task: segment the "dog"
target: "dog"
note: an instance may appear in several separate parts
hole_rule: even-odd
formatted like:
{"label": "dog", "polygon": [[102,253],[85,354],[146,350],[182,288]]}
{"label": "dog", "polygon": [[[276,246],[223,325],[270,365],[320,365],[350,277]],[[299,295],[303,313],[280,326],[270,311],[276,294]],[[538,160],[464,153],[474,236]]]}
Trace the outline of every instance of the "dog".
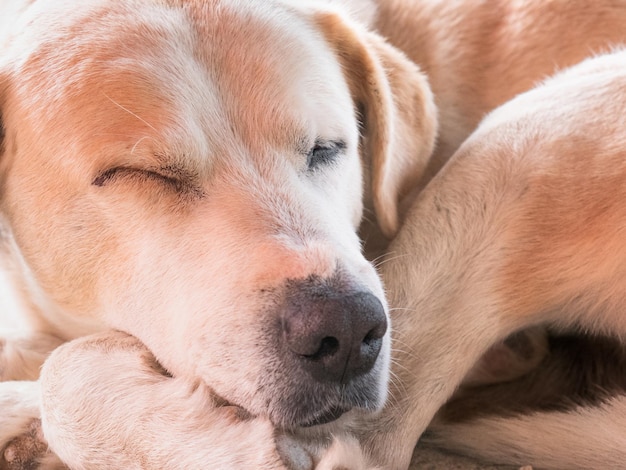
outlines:
{"label": "dog", "polygon": [[[275,417],[268,422],[260,420],[256,415],[269,414],[266,410],[255,409],[251,406],[246,406],[251,415],[242,417],[240,409],[229,405],[242,405],[241,400],[231,398],[228,393],[218,390],[216,396],[226,398],[222,403],[210,394],[203,384],[221,385],[220,381],[213,382],[203,377],[191,387],[183,387],[183,379],[188,380],[196,375],[187,373],[168,358],[171,351],[160,355],[148,340],[128,327],[107,319],[106,326],[128,331],[141,340],[141,343],[120,333],[110,333],[72,343],[57,350],[45,365],[42,381],[44,388],[44,428],[54,450],[60,453],[65,461],[75,468],[100,466],[107,467],[142,465],[149,468],[157,468],[164,465],[173,468],[186,468],[201,465],[205,462],[217,462],[223,466],[241,466],[243,462],[264,467],[280,466],[278,453],[289,454],[292,466],[335,465],[337,455],[348,452],[356,452],[355,443],[348,439],[344,442],[335,442],[331,448],[334,453],[331,459],[323,457],[321,462],[303,452],[295,445],[276,453],[273,448],[293,444],[289,442],[276,442],[276,431],[271,430],[274,424],[286,425]],[[362,40],[355,43],[362,45],[356,50],[349,46],[354,43],[346,40],[363,35],[374,40],[376,46],[385,50],[389,55],[379,56],[388,72],[392,59],[396,69],[385,78],[391,82],[390,87],[396,90],[407,82],[399,78],[399,70],[412,70],[419,79],[410,84],[415,88],[416,83],[420,84],[417,102],[421,104],[419,117],[406,115],[407,109],[398,110],[404,119],[400,119],[393,137],[413,138],[418,140],[418,148],[427,151],[407,153],[421,158],[414,158],[410,171],[399,166],[397,162],[389,163],[388,168],[396,170],[384,175],[388,178],[410,177],[410,184],[405,182],[396,186],[394,210],[384,205],[389,192],[375,190],[380,182],[380,161],[370,165],[372,174],[367,174],[369,165],[365,165],[366,181],[370,181],[370,187],[366,189],[366,199],[365,206],[374,208],[377,220],[377,226],[386,238],[394,240],[388,250],[389,258],[381,267],[381,272],[387,286],[392,307],[413,309],[420,306],[418,319],[408,314],[394,313],[393,324],[399,346],[395,361],[400,365],[395,373],[397,377],[390,402],[381,415],[373,420],[365,419],[354,432],[360,437],[362,447],[370,453],[369,460],[386,468],[406,468],[413,446],[438,408],[450,395],[474,362],[495,342],[500,340],[508,334],[521,328],[541,323],[538,319],[526,322],[521,318],[513,327],[500,325],[496,331],[487,324],[481,324],[474,328],[484,328],[473,338],[471,333],[477,332],[472,328],[457,338],[451,330],[442,336],[450,322],[471,310],[471,301],[456,316],[436,315],[433,310],[422,317],[422,307],[426,300],[436,302],[450,302],[450,293],[435,291],[434,282],[430,284],[430,279],[442,281],[434,272],[426,274],[429,260],[448,253],[430,253],[432,257],[424,260],[408,255],[396,258],[396,253],[418,253],[425,246],[437,246],[436,243],[449,244],[455,249],[462,248],[453,237],[438,240],[432,245],[423,241],[430,233],[422,223],[421,215],[437,209],[427,203],[429,195],[457,191],[453,187],[458,182],[453,175],[465,170],[453,170],[459,167],[458,161],[467,161],[457,153],[453,160],[413,203],[411,197],[406,197],[409,192],[418,193],[415,189],[424,187],[424,173],[429,180],[434,163],[427,169],[424,155],[429,153],[429,132],[434,130],[433,108],[425,104],[427,93],[424,78],[415,67],[405,61],[401,53],[388,47],[378,37],[367,34],[354,25],[349,28],[343,28],[349,22],[342,17],[333,16],[333,24],[327,23],[322,28],[341,54],[338,60],[350,66],[343,71],[367,70],[371,63],[363,61],[362,50],[369,51],[372,46],[364,48]],[[376,111],[368,110],[369,99],[376,101],[378,93],[361,89],[364,83],[371,84],[368,80],[362,81],[365,72],[360,72],[360,76],[348,78],[348,88],[353,96],[367,96],[365,100],[356,100],[364,115],[365,128],[363,146],[369,149],[378,147],[381,143],[371,142],[376,138],[380,139],[379,128],[374,132],[367,132]],[[442,130],[439,137],[437,155],[445,155],[448,149],[455,146],[445,129],[457,129],[447,117],[455,110],[446,105],[446,101],[438,97],[442,118]],[[96,396],[84,395],[85,390],[96,390],[103,385],[102,378],[106,379],[106,389],[110,391],[117,390],[115,406],[112,410]],[[147,432],[143,426],[133,427],[138,423],[145,423],[148,412],[156,403],[169,419],[149,427]],[[163,425],[182,415],[190,418],[201,415],[213,409],[218,422],[207,418],[193,421],[194,425],[188,427],[184,420],[180,421],[180,427]],[[575,59],[571,56],[563,56],[557,64],[561,66],[571,65],[567,62],[584,58],[590,51],[590,43],[578,44],[579,56]],[[102,429],[91,434],[81,434],[86,430],[70,426],[69,424],[86,425],[91,415]],[[485,99],[481,107],[476,108],[476,118],[468,119],[466,128],[460,127],[460,132],[471,132],[471,119],[480,120],[480,109],[487,112],[493,103]],[[523,82],[527,83],[541,79],[542,68],[536,68],[532,73],[528,70]],[[108,422],[117,422],[121,417],[127,432],[111,432],[112,427],[103,425]],[[83,379],[83,386],[67,381],[67,370],[81,372],[77,375]],[[432,289],[416,292],[407,288],[413,281],[420,286],[423,282]],[[387,106],[406,102],[402,93],[396,93],[396,101],[387,100]],[[607,46],[613,43],[613,37],[602,36],[597,42]],[[119,177],[114,174],[99,173],[103,180],[96,181],[109,184],[112,176]],[[346,421],[337,421],[332,429],[350,428]],[[219,423],[238,426],[236,434],[228,434],[228,428]],[[182,441],[195,450],[188,454],[181,450]],[[441,341],[439,347],[445,354],[437,355],[438,348],[430,349],[436,340]],[[101,358],[104,362],[111,361],[110,368],[92,366],[99,363]],[[618,31],[597,23],[596,28],[614,32],[618,37]],[[443,86],[435,74],[431,81],[434,87]],[[417,61],[420,66],[430,74],[435,69]],[[477,226],[483,221],[479,216],[484,215],[478,210],[475,216]],[[147,353],[142,344],[146,344],[155,355],[157,360]],[[351,454],[353,461],[345,465],[362,465],[354,461],[361,459]],[[487,320],[494,319],[481,313],[476,320]],[[405,221],[399,236],[395,236],[401,220]],[[129,374],[116,374],[122,364]],[[85,397],[85,401],[71,401],[68,397]],[[451,214],[449,207],[440,206],[444,214]],[[469,281],[461,286],[471,290],[474,286]],[[270,450],[261,452],[258,447],[267,444]],[[254,425],[258,430],[247,435],[245,429],[251,429]],[[480,130],[470,139],[482,139]],[[354,217],[352,230],[359,224],[358,218]],[[86,436],[77,446],[76,436]],[[407,86],[404,90],[404,94],[416,89]],[[106,455],[101,449],[111,449],[111,455]],[[462,285],[451,280],[451,288]],[[192,433],[189,428],[203,430],[199,433]],[[384,122],[390,117],[386,113],[380,121]],[[143,388],[139,385],[154,385],[155,388]],[[478,23],[474,23],[475,31],[480,31]],[[445,185],[438,181],[455,181]],[[366,432],[368,425],[372,428],[370,435]],[[86,419],[74,421],[77,415]],[[389,137],[382,140],[389,146]],[[485,122],[494,122],[495,118],[491,117]],[[437,215],[427,214],[437,221]],[[124,438],[116,441],[112,437],[119,438],[121,434]],[[448,158],[438,156],[434,161]],[[99,360],[93,362],[88,359],[95,357]],[[368,194],[372,194],[372,200],[368,202]],[[95,463],[90,458],[102,459]],[[513,81],[502,80],[503,85]],[[403,141],[397,148],[408,144]],[[510,98],[503,93],[501,99]],[[5,130],[9,128],[5,117]],[[86,413],[87,408],[96,414]],[[404,130],[411,130],[410,134],[402,131],[404,126]],[[322,419],[311,424],[321,424]],[[379,12],[385,10],[379,4]],[[167,390],[161,396],[159,390]],[[116,103],[126,110],[124,104]],[[442,371],[451,372],[443,376]],[[424,384],[416,383],[424,379]],[[160,178],[164,175],[149,177]],[[616,21],[617,16],[610,16]],[[467,109],[474,109],[470,104]],[[379,353],[377,361],[382,358]],[[379,24],[379,32],[383,33]],[[431,112],[423,112],[424,108]],[[467,147],[467,143],[459,152]],[[135,383],[137,387],[129,385]],[[390,38],[393,44],[398,45]]]}
{"label": "dog", "polygon": [[[270,425],[286,429],[321,426],[346,414],[379,410],[386,399],[390,349],[387,306],[382,284],[372,264],[363,256],[357,231],[365,207],[373,211],[386,234],[398,231],[398,201],[413,183],[432,151],[436,130],[435,106],[425,76],[404,55],[330,5],[318,2],[133,0],[128,2],[33,0],[3,2],[0,70],[1,148],[0,165],[3,263],[22,310],[14,315],[26,326],[3,337],[0,435],[7,466],[59,465],[53,455],[29,455],[29,449],[41,450],[37,420],[39,412],[38,370],[49,352],[63,342],[102,331],[119,330],[134,336],[155,356],[145,367],[212,393],[200,394],[208,411],[217,399],[227,410],[241,409],[254,418],[224,435],[217,425],[213,434],[230,443],[235,437],[250,446],[269,438]],[[117,463],[79,463],[55,438],[54,429],[43,427],[52,447],[69,467],[160,468],[175,457],[189,441],[170,441],[176,452],[154,456],[130,449],[117,429],[104,426],[82,442],[86,452],[107,432],[122,445]],[[252,457],[265,461],[272,452],[229,452],[214,444],[215,454],[205,460],[218,469],[231,467]],[[104,384],[91,391],[105,401],[111,389]],[[141,434],[172,432],[156,422]],[[80,387],[88,377],[68,376],[68,383]],[[128,393],[143,380],[141,374],[125,385]],[[124,411],[120,401],[118,411],[130,416],[137,404]],[[112,338],[105,349],[122,343]],[[184,386],[179,392],[199,396]]]}
{"label": "dog", "polygon": [[[353,433],[360,434],[362,450],[382,452],[363,457],[359,447],[331,448],[333,462],[298,456],[284,441],[273,443],[281,452],[292,456],[291,468],[372,468],[407,468],[415,443],[434,415],[490,346],[519,329],[547,323],[563,331],[581,329],[598,333],[618,335],[624,330],[620,309],[623,298],[624,255],[619,236],[626,217],[619,205],[626,166],[623,161],[626,91],[626,50],[596,56],[559,74],[490,113],[449,162],[416,199],[390,249],[395,255],[379,268],[386,282],[396,279],[388,293],[391,305],[406,305],[394,313],[396,360],[414,367],[397,367],[392,398],[382,414],[356,424]],[[150,356],[139,361],[135,348],[145,355],[148,351],[129,336],[116,337],[124,345],[113,349],[111,332],[104,341],[92,337],[58,348],[44,367],[44,403],[71,416],[90,416],[89,423],[121,422],[130,436],[140,433],[132,424],[145,422],[155,395],[167,397],[156,402],[163,405],[170,422],[184,427],[188,421],[171,418],[183,414],[201,416],[192,393],[171,379],[157,379],[149,370]],[[510,417],[484,417],[459,424],[433,423],[431,430],[444,445],[491,460],[514,464],[526,463],[545,468],[619,468],[624,456],[624,397],[613,397],[599,406]],[[98,401],[76,404],[70,400],[78,392],[63,376],[70,362],[93,389],[123,363],[132,377],[144,376],[143,386],[132,387],[138,396],[128,396],[128,378],[120,379],[113,388],[115,400],[104,406]],[[208,448],[216,442],[204,425],[191,421],[191,428],[202,432],[189,434],[187,427],[174,433],[192,438],[194,449]],[[116,411],[119,399],[125,404],[140,403],[129,421]],[[145,443],[146,448],[160,450],[158,438]],[[71,444],[75,435],[69,428],[63,437]],[[176,389],[186,406],[170,398]],[[283,468],[266,460],[262,468]],[[48,423],[53,430],[68,419]],[[454,339],[442,340],[442,330]],[[138,446],[138,440],[124,440]]]}
{"label": "dog", "polygon": [[[466,373],[490,345],[518,329],[545,323],[561,331],[585,331],[620,338],[625,328],[621,308],[624,297],[624,250],[619,237],[626,218],[619,201],[625,175],[625,154],[626,52],[622,50],[592,58],[560,73],[533,90],[517,97],[490,114],[417,198],[391,248],[396,256],[381,267],[385,279],[403,280],[388,291],[390,304],[404,306],[394,314],[395,334],[400,345],[395,358],[405,367],[396,369],[400,386],[393,390],[394,399],[379,420],[378,434],[370,445],[393,468],[407,467],[414,445],[436,411],[454,391]],[[624,457],[626,413],[623,396],[612,396],[597,406],[516,416],[487,416],[453,425],[433,426],[438,438],[449,447],[461,449],[495,462],[532,465],[544,468],[620,468]]]}

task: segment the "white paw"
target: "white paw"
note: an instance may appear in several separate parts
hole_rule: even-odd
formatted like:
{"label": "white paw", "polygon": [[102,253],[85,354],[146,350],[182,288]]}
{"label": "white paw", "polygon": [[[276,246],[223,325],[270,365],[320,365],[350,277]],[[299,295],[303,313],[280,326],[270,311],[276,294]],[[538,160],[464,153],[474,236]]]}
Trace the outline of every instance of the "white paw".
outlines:
{"label": "white paw", "polygon": [[370,465],[357,439],[350,436],[334,437],[332,444],[322,457],[315,470],[376,470],[376,467]]}
{"label": "white paw", "polygon": [[4,449],[0,458],[0,468],[8,470],[54,470],[67,469],[58,458],[58,457],[49,450],[48,445],[43,435],[40,419],[32,419],[25,432],[11,440]]}
{"label": "white paw", "polygon": [[40,411],[39,383],[32,381],[9,381],[0,383],[0,428],[0,469],[7,470],[52,470],[65,468],[55,456],[50,452],[41,432]]}

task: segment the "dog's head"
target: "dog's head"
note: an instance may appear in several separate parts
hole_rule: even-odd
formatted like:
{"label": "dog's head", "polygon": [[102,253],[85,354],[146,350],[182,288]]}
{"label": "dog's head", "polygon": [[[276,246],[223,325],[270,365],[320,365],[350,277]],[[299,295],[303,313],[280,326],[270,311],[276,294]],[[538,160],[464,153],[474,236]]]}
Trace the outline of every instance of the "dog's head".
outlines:
{"label": "dog's head", "polygon": [[0,203],[8,234],[32,297],[55,327],[69,335],[81,334],[97,323],[125,330],[140,338],[172,374],[203,378],[225,399],[287,427],[328,422],[351,408],[376,409],[385,398],[389,350],[389,333],[383,289],[373,267],[362,256],[357,231],[363,213],[363,187],[384,233],[391,236],[398,227],[398,201],[418,176],[433,145],[434,111],[425,79],[399,52],[323,5],[297,1],[135,1],[127,2],[43,0],[31,3],[0,40],[3,50],[0,67],[0,98],[3,130],[0,163]]}

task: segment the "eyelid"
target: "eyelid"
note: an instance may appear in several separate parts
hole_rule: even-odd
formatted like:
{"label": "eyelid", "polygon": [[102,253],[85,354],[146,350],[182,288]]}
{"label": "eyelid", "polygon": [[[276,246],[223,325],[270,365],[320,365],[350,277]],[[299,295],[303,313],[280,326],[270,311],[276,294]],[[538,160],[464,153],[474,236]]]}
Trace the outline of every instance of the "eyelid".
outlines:
{"label": "eyelid", "polygon": [[148,168],[140,168],[121,166],[110,168],[100,173],[92,181],[92,185],[100,187],[104,186],[110,181],[118,177],[130,176],[137,175],[142,177],[155,179],[162,183],[167,185],[173,190],[178,193],[191,193],[196,196],[203,196],[203,191],[198,186],[193,184],[192,177],[185,174],[183,170],[178,170],[172,167]]}
{"label": "eyelid", "polygon": [[347,144],[342,140],[327,140],[317,139],[307,155],[307,165],[310,170],[315,170],[318,166],[332,163],[339,154],[346,150]]}
{"label": "eyelid", "polygon": [[117,177],[126,175],[127,174],[137,174],[152,177],[160,177],[165,179],[169,179],[169,177],[161,173],[157,169],[147,168],[138,168],[122,166],[108,168],[108,169],[100,173],[93,179],[92,184],[101,187],[105,185],[110,181]]}

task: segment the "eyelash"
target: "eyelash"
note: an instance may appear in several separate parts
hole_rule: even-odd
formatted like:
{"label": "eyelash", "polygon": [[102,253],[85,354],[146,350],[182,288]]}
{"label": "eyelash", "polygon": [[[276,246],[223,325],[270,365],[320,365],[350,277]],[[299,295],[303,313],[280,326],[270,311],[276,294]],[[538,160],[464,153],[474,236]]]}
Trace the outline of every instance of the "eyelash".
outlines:
{"label": "eyelash", "polygon": [[[169,186],[177,193],[189,192],[189,190],[195,190],[192,192],[199,192],[186,182],[173,176],[165,174],[155,170],[127,167],[121,166],[108,169],[100,173],[92,180],[92,185],[100,187],[104,186],[110,181],[119,176],[130,175],[137,175],[157,180],[162,183]],[[314,146],[307,155],[307,169],[314,170],[323,165],[327,165],[333,163],[337,158],[341,152],[345,150],[346,146],[345,142],[341,141],[331,141],[327,142],[317,141]]]}
{"label": "eyelash", "polygon": [[134,168],[130,167],[114,167],[102,172],[92,181],[92,185],[100,187],[104,186],[110,181],[118,177],[131,176],[136,176],[153,179],[169,187],[176,193],[202,192],[185,181],[170,175],[165,174],[155,170]]}
{"label": "eyelash", "polygon": [[309,170],[314,170],[323,165],[327,165],[334,162],[341,152],[345,150],[346,146],[345,142],[341,141],[332,141],[328,142],[316,141],[314,146],[307,155],[307,166]]}

